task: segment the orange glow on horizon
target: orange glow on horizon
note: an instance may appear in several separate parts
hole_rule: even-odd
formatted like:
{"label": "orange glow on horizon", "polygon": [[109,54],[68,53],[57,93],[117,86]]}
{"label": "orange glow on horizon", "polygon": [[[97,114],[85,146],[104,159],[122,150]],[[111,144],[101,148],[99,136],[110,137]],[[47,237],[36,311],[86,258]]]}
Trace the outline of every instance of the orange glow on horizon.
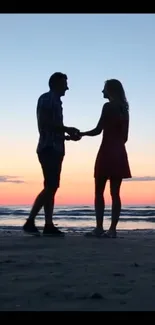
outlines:
{"label": "orange glow on horizon", "polygon": [[[89,181],[83,179],[66,181],[65,177],[61,182],[61,186],[58,190],[56,197],[55,204],[59,205],[93,205],[94,199],[94,189],[93,178]],[[27,182],[29,183],[23,184],[4,183],[0,184],[0,193],[1,191],[0,200],[0,205],[32,205],[34,200],[36,196],[42,189],[42,182]],[[126,182],[124,181],[121,187],[121,195],[122,205],[139,204],[146,204],[148,205],[155,204],[155,181],[146,181]],[[108,181],[105,192],[105,203],[109,205],[111,202],[110,192],[109,185]]]}

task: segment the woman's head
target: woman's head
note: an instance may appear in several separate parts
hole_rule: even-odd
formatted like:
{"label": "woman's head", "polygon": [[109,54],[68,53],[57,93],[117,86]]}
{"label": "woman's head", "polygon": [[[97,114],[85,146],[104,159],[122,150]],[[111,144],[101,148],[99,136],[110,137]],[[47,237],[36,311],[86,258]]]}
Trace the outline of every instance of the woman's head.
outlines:
{"label": "woman's head", "polygon": [[121,82],[119,80],[115,79],[110,79],[105,82],[105,85],[103,91],[104,98],[106,98],[110,100],[115,100],[120,102],[124,104],[128,110],[129,106],[126,97],[124,89]]}

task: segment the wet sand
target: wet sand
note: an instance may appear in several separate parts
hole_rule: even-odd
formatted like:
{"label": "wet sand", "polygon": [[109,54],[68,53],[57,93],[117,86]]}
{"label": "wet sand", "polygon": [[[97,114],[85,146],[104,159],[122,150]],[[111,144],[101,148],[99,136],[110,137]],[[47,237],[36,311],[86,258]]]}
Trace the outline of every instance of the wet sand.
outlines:
{"label": "wet sand", "polygon": [[82,235],[68,235],[64,238],[51,238],[27,236],[22,234],[22,232],[14,232],[0,231],[0,311],[19,310],[17,311],[29,310],[42,311],[47,310],[54,311],[85,311],[133,311],[131,310],[142,311],[147,310],[151,311],[155,310],[155,231],[150,231],[141,230],[139,231],[120,231],[117,239],[107,239],[87,238]]}

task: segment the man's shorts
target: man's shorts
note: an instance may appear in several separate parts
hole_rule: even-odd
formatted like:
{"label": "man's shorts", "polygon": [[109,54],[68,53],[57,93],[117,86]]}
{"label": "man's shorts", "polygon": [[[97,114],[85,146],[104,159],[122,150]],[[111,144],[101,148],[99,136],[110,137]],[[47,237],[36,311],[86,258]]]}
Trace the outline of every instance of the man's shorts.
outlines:
{"label": "man's shorts", "polygon": [[38,154],[38,158],[42,168],[44,179],[44,187],[49,188],[56,189],[59,187],[60,183],[60,178],[62,165],[63,159],[64,156],[58,152],[51,148],[45,148],[39,153]]}

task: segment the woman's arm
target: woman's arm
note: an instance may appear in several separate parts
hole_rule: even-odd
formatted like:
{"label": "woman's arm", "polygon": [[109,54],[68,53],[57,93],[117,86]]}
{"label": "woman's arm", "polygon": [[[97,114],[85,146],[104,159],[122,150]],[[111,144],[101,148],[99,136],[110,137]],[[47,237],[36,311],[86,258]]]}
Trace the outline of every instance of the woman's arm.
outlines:
{"label": "woman's arm", "polygon": [[89,131],[84,132],[80,132],[80,135],[83,136],[95,136],[99,135],[102,131],[104,127],[104,119],[105,113],[107,109],[107,104],[109,103],[106,103],[103,107],[101,115],[96,127],[93,129]]}
{"label": "woman's arm", "polygon": [[123,127],[123,134],[124,142],[125,144],[128,140],[129,125],[129,113],[128,115],[124,122]]}

